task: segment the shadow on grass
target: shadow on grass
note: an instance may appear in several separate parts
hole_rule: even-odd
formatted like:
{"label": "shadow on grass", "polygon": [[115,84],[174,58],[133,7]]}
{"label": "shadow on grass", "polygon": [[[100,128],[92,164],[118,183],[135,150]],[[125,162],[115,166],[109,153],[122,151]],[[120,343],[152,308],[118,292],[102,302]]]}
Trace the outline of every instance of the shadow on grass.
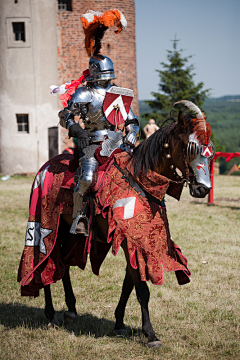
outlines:
{"label": "shadow on grass", "polygon": [[215,202],[216,203],[210,204],[196,201],[192,201],[189,203],[193,204],[202,205],[206,207],[207,206],[211,206],[220,208],[224,208],[228,209],[226,208],[233,210],[239,210],[240,208],[240,206],[235,206],[223,205],[219,203]]}
{"label": "shadow on grass", "polygon": [[[37,329],[47,329],[48,320],[45,316],[44,309],[29,306],[21,304],[4,303],[0,303],[0,324],[9,329],[23,327],[30,330]],[[64,328],[67,332],[72,333],[76,336],[86,335],[90,335],[96,338],[103,337],[103,336],[116,337],[116,335],[113,330],[114,328],[115,322],[107,319],[97,317],[87,313],[79,315],[74,324],[64,326],[63,319],[64,315],[64,311],[57,311],[56,316],[60,323],[62,328]],[[139,334],[141,333],[140,329],[132,328],[126,326],[126,336]]]}

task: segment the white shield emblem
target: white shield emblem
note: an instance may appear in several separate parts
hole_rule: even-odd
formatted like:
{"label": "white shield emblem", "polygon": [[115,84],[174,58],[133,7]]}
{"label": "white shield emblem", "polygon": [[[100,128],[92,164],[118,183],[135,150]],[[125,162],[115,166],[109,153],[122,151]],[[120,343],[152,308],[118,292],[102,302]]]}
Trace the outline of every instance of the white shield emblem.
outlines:
{"label": "white shield emblem", "polygon": [[109,122],[117,127],[118,126],[124,123],[127,118],[128,115],[130,110],[132,100],[134,96],[132,90],[115,86],[112,86],[106,93],[103,104],[103,110],[106,117]]}
{"label": "white shield emblem", "polygon": [[202,146],[202,156],[207,157],[207,158],[212,156],[212,147],[210,146]]}

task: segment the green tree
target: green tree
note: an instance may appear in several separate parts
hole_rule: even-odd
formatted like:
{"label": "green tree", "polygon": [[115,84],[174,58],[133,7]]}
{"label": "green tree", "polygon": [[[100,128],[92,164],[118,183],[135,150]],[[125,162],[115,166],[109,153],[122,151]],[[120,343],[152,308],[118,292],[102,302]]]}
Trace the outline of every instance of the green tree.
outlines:
{"label": "green tree", "polygon": [[149,115],[155,118],[156,122],[159,124],[164,120],[169,117],[170,112],[174,103],[183,99],[190,100],[201,108],[202,105],[205,99],[209,97],[210,89],[203,90],[204,84],[202,82],[195,84],[193,78],[195,76],[193,64],[189,65],[188,62],[192,56],[183,57],[182,55],[183,49],[177,50],[177,44],[179,40],[175,39],[173,41],[173,50],[168,50],[167,55],[168,63],[160,62],[164,70],[156,70],[160,78],[159,87],[160,92],[153,92],[151,93],[155,99],[146,102],[154,111]]}

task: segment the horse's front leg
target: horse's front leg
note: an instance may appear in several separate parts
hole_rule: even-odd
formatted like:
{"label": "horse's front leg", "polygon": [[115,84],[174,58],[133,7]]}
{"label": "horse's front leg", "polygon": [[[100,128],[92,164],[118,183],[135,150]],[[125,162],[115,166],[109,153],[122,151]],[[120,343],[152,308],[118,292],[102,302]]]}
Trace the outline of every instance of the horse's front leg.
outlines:
{"label": "horse's front leg", "polygon": [[[72,250],[74,246],[79,239],[79,236],[70,234],[69,231],[72,224],[72,215],[68,215],[64,214],[65,215],[61,215],[60,227],[58,233],[58,240],[60,244],[61,256],[62,261],[66,264],[70,260],[72,255],[73,255]],[[72,324],[77,317],[76,306],[75,308],[76,300],[73,291],[71,283],[69,271],[70,267],[65,265],[65,270],[64,275],[62,279],[65,295],[65,301],[69,311],[64,312],[64,320],[65,324],[71,323]]]}
{"label": "horse's front leg", "polygon": [[53,306],[52,301],[51,293],[50,284],[44,287],[45,301],[45,314],[48,320],[49,320],[48,327],[50,329],[54,328],[58,328],[60,325],[60,324],[55,315],[55,311]]}
{"label": "horse's front leg", "polygon": [[119,335],[126,333],[126,331],[123,320],[124,318],[125,310],[127,302],[131,293],[133,289],[134,285],[132,278],[127,265],[126,271],[125,278],[123,283],[121,296],[119,302],[115,311],[115,315],[116,321],[114,329],[115,333]]}
{"label": "horse's front leg", "polygon": [[152,327],[150,320],[148,305],[150,297],[150,294],[148,286],[146,282],[145,281],[141,281],[140,277],[139,272],[138,270],[134,270],[135,274],[132,276],[137,279],[136,280],[135,286],[137,298],[141,306],[142,318],[142,330],[143,334],[147,337],[147,344],[149,348],[157,347],[162,346],[161,342],[157,337]]}
{"label": "horse's front leg", "polygon": [[73,291],[71,283],[69,271],[70,267],[68,266],[66,266],[64,275],[62,279],[63,284],[65,293],[65,301],[68,308],[68,311],[64,312],[64,320],[65,324],[70,324],[74,323],[75,319],[77,318],[77,314],[76,307],[75,308],[76,300]]}
{"label": "horse's front leg", "polygon": [[136,295],[141,307],[142,317],[142,330],[143,334],[147,337],[147,346],[150,348],[162,346],[161,341],[157,337],[153,329],[150,321],[148,305],[150,297],[149,289],[145,281],[141,281],[140,275],[138,269],[133,269],[130,263],[127,246],[127,242],[125,239],[122,245],[123,249],[126,257],[128,270],[131,275],[133,284],[134,284],[136,291]]}

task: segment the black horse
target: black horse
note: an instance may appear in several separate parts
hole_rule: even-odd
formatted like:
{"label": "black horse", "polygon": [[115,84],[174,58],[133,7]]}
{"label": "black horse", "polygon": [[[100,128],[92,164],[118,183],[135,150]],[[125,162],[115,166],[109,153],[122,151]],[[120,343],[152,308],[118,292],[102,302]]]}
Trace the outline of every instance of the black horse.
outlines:
{"label": "black horse", "polygon": [[[193,159],[199,152],[202,145],[209,146],[210,129],[206,122],[205,118],[196,105],[187,101],[182,101],[184,105],[191,109],[195,114],[195,116],[186,116],[180,111],[178,115],[178,119],[170,125],[161,128],[135,149],[133,153],[133,181],[137,179],[140,175],[143,176],[151,169],[178,184],[188,183],[190,186],[190,192],[191,196],[201,198],[206,196],[210,190],[206,183],[202,184],[197,181],[197,164],[191,166]],[[123,283],[121,296],[115,311],[115,315],[116,321],[114,330],[117,334],[121,334],[125,332],[124,321],[124,315],[127,302],[134,287],[136,291],[137,299],[141,307],[142,317],[142,331],[147,339],[147,344],[149,348],[161,346],[161,342],[156,336],[150,321],[148,306],[149,298],[150,293],[146,281],[141,281],[139,269],[135,269],[131,266],[128,251],[128,245],[126,239],[121,244],[124,251],[127,264],[125,278]],[[70,234],[69,230],[72,223],[72,219],[71,215],[61,215],[57,243],[60,245],[62,261],[68,264],[73,254],[71,250],[76,242],[80,241],[80,236]],[[65,266],[65,272],[62,278],[65,294],[65,298],[68,309],[64,315],[65,323],[73,322],[77,315],[75,304],[76,300],[72,288],[69,273],[69,266]],[[50,285],[44,286],[45,300],[45,314],[49,321],[48,328],[59,326],[58,320],[56,319],[51,294]],[[95,219],[101,234],[104,238],[107,238],[108,232],[108,221],[101,215],[97,215]],[[194,133],[198,140],[194,145],[190,143],[189,136]],[[201,143],[203,138],[208,140],[206,144]],[[97,241],[103,240],[97,235]],[[207,172],[206,177],[209,182],[209,176]],[[181,285],[181,278],[179,282]]]}

